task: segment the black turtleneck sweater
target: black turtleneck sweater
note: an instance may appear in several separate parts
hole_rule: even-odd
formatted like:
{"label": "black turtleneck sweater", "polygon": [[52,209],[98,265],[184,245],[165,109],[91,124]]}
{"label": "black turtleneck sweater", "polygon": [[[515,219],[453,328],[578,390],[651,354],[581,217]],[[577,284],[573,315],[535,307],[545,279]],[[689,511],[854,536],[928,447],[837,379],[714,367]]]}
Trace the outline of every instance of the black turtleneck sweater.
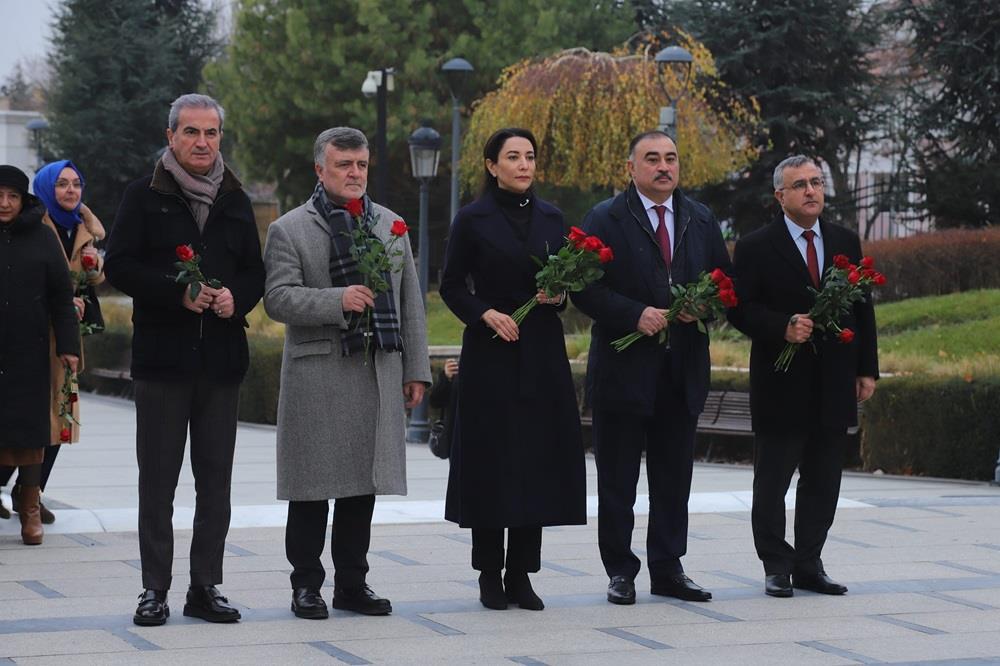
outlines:
{"label": "black turtleneck sweater", "polygon": [[524,193],[516,193],[503,189],[497,188],[493,190],[493,194],[501,210],[511,226],[518,239],[522,242],[526,241],[529,235],[533,204],[533,194],[530,189]]}

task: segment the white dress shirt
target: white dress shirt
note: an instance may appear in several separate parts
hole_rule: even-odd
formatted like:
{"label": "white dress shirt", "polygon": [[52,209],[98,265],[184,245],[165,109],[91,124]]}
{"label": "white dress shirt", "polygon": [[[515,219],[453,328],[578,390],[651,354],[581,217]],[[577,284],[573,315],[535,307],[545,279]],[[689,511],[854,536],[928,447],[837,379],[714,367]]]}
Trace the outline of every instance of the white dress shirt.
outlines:
{"label": "white dress shirt", "polygon": [[[660,204],[657,204],[637,190],[639,198],[644,207],[651,225],[652,230],[655,238],[656,231],[659,225],[659,217],[654,207]],[[672,247],[676,245],[675,227],[672,194],[662,205],[666,206],[664,217]],[[671,247],[671,255],[673,249]]]}
{"label": "white dress shirt", "polygon": [[[804,262],[808,267],[807,252],[807,241],[803,235],[805,229],[794,222],[786,215],[784,218],[785,223],[792,238],[801,255]],[[817,256],[819,272],[822,280],[824,262],[824,247],[819,220],[810,228],[815,234],[813,241]]]}

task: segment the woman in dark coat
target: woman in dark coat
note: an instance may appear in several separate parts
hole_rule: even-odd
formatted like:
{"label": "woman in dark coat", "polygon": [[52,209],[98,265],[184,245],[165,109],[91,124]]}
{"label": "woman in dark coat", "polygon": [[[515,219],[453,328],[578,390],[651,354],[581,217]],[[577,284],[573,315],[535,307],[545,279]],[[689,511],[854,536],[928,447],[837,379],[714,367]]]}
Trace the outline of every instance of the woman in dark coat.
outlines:
{"label": "woman in dark coat", "polygon": [[[565,302],[565,294],[550,299],[537,290],[535,277],[538,267],[531,257],[542,259],[563,245],[564,223],[560,210],[535,196],[531,186],[534,177],[536,141],[528,129],[501,129],[487,141],[484,151],[486,173],[483,192],[476,201],[460,210],[452,224],[440,292],[445,304],[466,324],[460,361],[461,377],[446,504],[446,519],[472,529],[472,567],[480,572],[480,599],[487,608],[504,609],[508,601],[538,611],[545,607],[532,589],[527,573],[539,571],[542,526],[586,523],[586,482],[578,409],[558,312]],[[534,296],[538,304],[519,327],[508,314]],[[504,527],[508,533],[506,561],[504,557]]]}
{"label": "woman in dark coat", "polygon": [[39,506],[39,483],[44,450],[50,443],[50,376],[49,335],[51,326],[60,360],[76,372],[80,349],[78,322],[73,303],[73,290],[65,254],[56,236],[40,222],[43,212],[28,191],[28,177],[16,167],[4,164],[0,169],[0,425],[0,468],[19,467],[21,534],[25,545],[36,545],[42,542],[43,534]]}

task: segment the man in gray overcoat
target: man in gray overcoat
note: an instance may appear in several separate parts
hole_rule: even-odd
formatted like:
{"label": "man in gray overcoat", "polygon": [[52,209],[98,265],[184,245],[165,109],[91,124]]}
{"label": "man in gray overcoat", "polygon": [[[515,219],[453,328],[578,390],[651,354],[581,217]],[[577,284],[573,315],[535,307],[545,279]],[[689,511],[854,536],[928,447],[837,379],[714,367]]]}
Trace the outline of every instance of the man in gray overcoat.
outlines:
{"label": "man in gray overcoat", "polygon": [[331,552],[335,571],[333,607],[371,615],[390,614],[390,600],[378,597],[365,582],[375,495],[406,494],[404,409],[419,404],[431,379],[427,349],[425,313],[408,234],[397,237],[390,252],[393,268],[384,275],[390,288],[377,293],[368,287],[358,265],[355,245],[370,237],[389,245],[397,215],[366,197],[369,150],[365,134],[353,128],[337,127],[321,132],[314,145],[314,162],[319,182],[311,198],[270,225],[265,250],[267,277],[264,304],[269,317],[286,324],[277,424],[277,497],[289,501],[286,529],[286,554],[291,564],[292,610],[297,617],[321,620],[329,615],[319,590],[326,577],[322,560],[330,499],[335,499],[331,535]]}

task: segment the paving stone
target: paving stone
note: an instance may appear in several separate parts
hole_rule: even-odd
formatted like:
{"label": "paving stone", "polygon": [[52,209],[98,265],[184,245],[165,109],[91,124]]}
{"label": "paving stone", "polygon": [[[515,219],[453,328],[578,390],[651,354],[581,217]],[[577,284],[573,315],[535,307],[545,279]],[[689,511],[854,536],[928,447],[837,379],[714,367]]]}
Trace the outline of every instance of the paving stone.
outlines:
{"label": "paving stone", "polygon": [[[283,666],[294,664],[328,666],[339,662],[312,646],[299,644],[276,644],[250,647],[230,646],[219,648],[201,648],[158,651],[103,653],[76,657],[73,661],[73,666],[100,666],[116,664],[128,665],[137,664],[167,664],[174,666],[217,664],[253,664]],[[42,658],[17,659],[18,663],[33,666],[66,666],[66,658],[40,657]]]}
{"label": "paving stone", "polygon": [[[74,655],[119,651],[135,653],[135,649],[123,640],[105,631],[83,630],[47,633],[11,633],[0,635],[0,657],[16,658],[19,663],[25,656]],[[63,656],[59,658],[62,664],[67,663],[67,656]]]}
{"label": "paving stone", "polygon": [[926,635],[913,631],[909,636],[883,637],[876,640],[856,639],[825,641],[831,645],[838,648],[860,653],[873,658],[891,662],[942,660],[958,660],[964,658],[991,658],[1000,662],[1000,647],[997,643],[995,632],[931,635]]}

